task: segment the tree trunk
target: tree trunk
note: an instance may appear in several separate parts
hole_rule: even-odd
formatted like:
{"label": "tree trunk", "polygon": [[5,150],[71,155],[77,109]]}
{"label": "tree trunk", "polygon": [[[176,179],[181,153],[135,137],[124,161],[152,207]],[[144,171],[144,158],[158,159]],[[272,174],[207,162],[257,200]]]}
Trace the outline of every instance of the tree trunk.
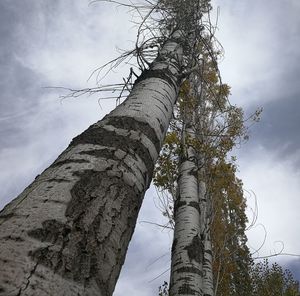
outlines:
{"label": "tree trunk", "polygon": [[204,217],[204,220],[202,224],[202,238],[204,242],[204,251],[203,274],[203,296],[214,296],[213,270],[212,244],[211,239],[211,222],[212,218],[211,207],[211,200],[209,195],[206,191],[206,186],[205,182],[201,182],[200,199],[200,207]]}
{"label": "tree trunk", "polygon": [[[201,216],[198,186],[198,168],[196,164],[196,155],[193,148],[183,143],[183,147],[187,147],[183,154],[183,159],[180,164],[178,186],[179,193],[174,206],[174,217],[175,223],[174,236],[172,248],[171,263],[170,296],[175,296],[186,295],[190,296],[195,295],[203,295],[203,282],[202,278],[203,274],[202,269],[203,262],[204,246],[201,237],[201,229],[200,220]],[[184,125],[183,130],[183,141],[194,136],[194,131],[191,125],[193,121],[189,118]]]}
{"label": "tree trunk", "polygon": [[138,78],[132,91],[126,100],[102,120],[89,127],[85,132],[73,139],[69,146],[48,169],[43,172],[24,192],[4,208],[0,215],[0,295],[36,295],[40,296],[53,295],[88,295],[107,296],[112,295],[135,225],[144,194],[151,181],[154,165],[159,153],[170,120],[180,84],[180,78],[182,51],[180,40],[182,33],[177,30],[165,44],[151,67]]}

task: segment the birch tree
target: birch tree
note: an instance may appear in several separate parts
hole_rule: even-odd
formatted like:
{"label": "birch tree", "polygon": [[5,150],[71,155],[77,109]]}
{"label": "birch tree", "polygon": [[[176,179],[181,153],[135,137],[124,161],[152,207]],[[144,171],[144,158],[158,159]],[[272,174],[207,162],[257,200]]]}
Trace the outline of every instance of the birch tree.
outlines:
{"label": "birch tree", "polygon": [[[154,38],[158,49],[157,58],[147,60],[143,54],[154,44],[142,41],[132,53],[138,55],[142,72],[136,80],[130,93],[125,101],[109,114],[72,140],[68,148],[15,199],[2,210],[0,216],[0,295],[97,295],[105,296],[112,295],[135,225],[137,216],[146,190],[149,186],[152,178],[154,166],[166,133],[184,73],[190,71],[192,49],[186,37],[200,28],[193,26],[203,15],[195,15],[195,10],[201,3],[195,0],[191,1],[161,1],[150,7],[150,12],[159,11],[163,17],[158,23],[163,36],[159,39]],[[143,32],[140,25],[139,33]]]}
{"label": "birch tree", "polygon": [[[165,214],[174,225],[174,239],[172,249],[172,260],[170,287],[169,295],[217,295],[219,276],[220,272],[214,268],[216,264],[216,258],[222,258],[223,252],[217,248],[215,221],[219,221],[224,212],[227,220],[229,217],[228,206],[226,192],[226,188],[218,186],[220,177],[226,182],[226,171],[222,170],[221,163],[227,163],[226,157],[237,141],[243,137],[245,132],[241,110],[228,104],[229,87],[224,84],[220,84],[215,66],[216,56],[211,56],[211,52],[217,52],[211,47],[204,49],[210,42],[208,37],[198,44],[203,61],[197,75],[193,74],[183,82],[180,92],[177,117],[172,124],[156,168],[155,184],[160,188],[169,192],[173,198],[171,205],[167,204]],[[244,235],[244,224],[243,224],[235,245],[238,249],[240,235]],[[225,235],[227,232],[232,240],[236,232],[228,233],[227,229],[223,229]],[[235,179],[229,179],[227,183],[234,187]],[[220,244],[225,243],[227,248],[228,242],[220,239]],[[237,206],[243,205],[243,197]],[[215,170],[220,170],[220,175],[216,175]],[[242,206],[241,211],[245,217],[244,209]],[[232,285],[232,291],[238,290]],[[229,195],[235,192],[232,188]],[[229,204],[229,209],[233,208]]]}

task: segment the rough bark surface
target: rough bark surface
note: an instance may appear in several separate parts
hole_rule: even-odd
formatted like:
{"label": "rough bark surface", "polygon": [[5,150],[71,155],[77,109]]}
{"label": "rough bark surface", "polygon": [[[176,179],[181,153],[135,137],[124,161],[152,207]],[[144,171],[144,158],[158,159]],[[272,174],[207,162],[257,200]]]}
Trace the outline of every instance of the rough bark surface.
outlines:
{"label": "rough bark surface", "polygon": [[69,146],[48,169],[43,172],[25,191],[2,210],[0,217],[0,296],[24,295],[31,296],[61,295],[70,296],[88,295],[107,296],[112,295],[135,225],[144,194],[151,181],[154,164],[157,158],[170,120],[180,84],[180,66],[182,55],[182,49],[179,42],[180,32],[175,32],[170,40],[166,42],[150,69],[139,78],[128,98],[119,106],[102,120],[91,126],[84,132],[72,140]]}

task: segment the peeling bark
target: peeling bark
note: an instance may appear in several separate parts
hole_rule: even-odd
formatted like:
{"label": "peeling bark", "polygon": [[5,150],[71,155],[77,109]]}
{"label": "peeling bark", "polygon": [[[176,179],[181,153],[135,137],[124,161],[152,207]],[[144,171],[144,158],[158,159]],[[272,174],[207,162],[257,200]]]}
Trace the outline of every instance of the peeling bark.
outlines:
{"label": "peeling bark", "polygon": [[73,139],[69,146],[48,169],[43,172],[28,188],[2,210],[0,217],[0,295],[24,295],[107,296],[112,295],[135,225],[144,194],[151,181],[154,164],[158,156],[172,113],[173,106],[177,96],[180,83],[182,48],[178,40],[183,36],[178,30],[171,40],[167,41],[149,70],[140,77],[126,100],[102,120],[89,127],[85,132]]}

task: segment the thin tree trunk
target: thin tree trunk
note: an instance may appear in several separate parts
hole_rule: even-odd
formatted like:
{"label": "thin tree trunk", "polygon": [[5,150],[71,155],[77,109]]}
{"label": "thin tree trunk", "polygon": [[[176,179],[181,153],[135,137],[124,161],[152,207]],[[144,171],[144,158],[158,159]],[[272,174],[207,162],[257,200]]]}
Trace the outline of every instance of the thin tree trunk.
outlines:
{"label": "thin tree trunk", "polygon": [[180,44],[181,32],[177,30],[164,45],[158,57],[149,70],[144,72],[137,81],[129,97],[119,106],[102,120],[91,126],[84,132],[72,140],[69,146],[48,169],[43,172],[23,193],[4,208],[0,215],[0,295],[6,296],[21,295],[61,295],[70,296],[87,295],[108,296],[112,295],[135,225],[144,194],[151,181],[154,164],[158,156],[170,120],[180,84],[180,75],[182,55],[182,48]]}
{"label": "thin tree trunk", "polygon": [[210,232],[211,226],[211,203],[210,198],[206,190],[206,186],[204,182],[203,183],[201,193],[202,198],[200,198],[200,207],[202,211],[204,218],[203,224],[202,238],[204,242],[204,251],[203,274],[203,296],[214,296],[213,270],[212,244],[211,239],[211,230]]}
{"label": "thin tree trunk", "polygon": [[[183,159],[180,164],[178,186],[179,193],[174,206],[174,217],[175,223],[174,236],[172,248],[171,265],[171,274],[169,296],[190,295],[203,295],[202,278],[203,274],[202,270],[204,249],[203,243],[201,239],[201,214],[198,190],[198,169],[195,162],[196,156],[194,149],[188,146],[184,152]],[[185,122],[185,127],[183,127],[183,140],[194,136],[194,132],[191,125],[192,121],[191,119]],[[185,147],[185,142],[182,146]]]}

